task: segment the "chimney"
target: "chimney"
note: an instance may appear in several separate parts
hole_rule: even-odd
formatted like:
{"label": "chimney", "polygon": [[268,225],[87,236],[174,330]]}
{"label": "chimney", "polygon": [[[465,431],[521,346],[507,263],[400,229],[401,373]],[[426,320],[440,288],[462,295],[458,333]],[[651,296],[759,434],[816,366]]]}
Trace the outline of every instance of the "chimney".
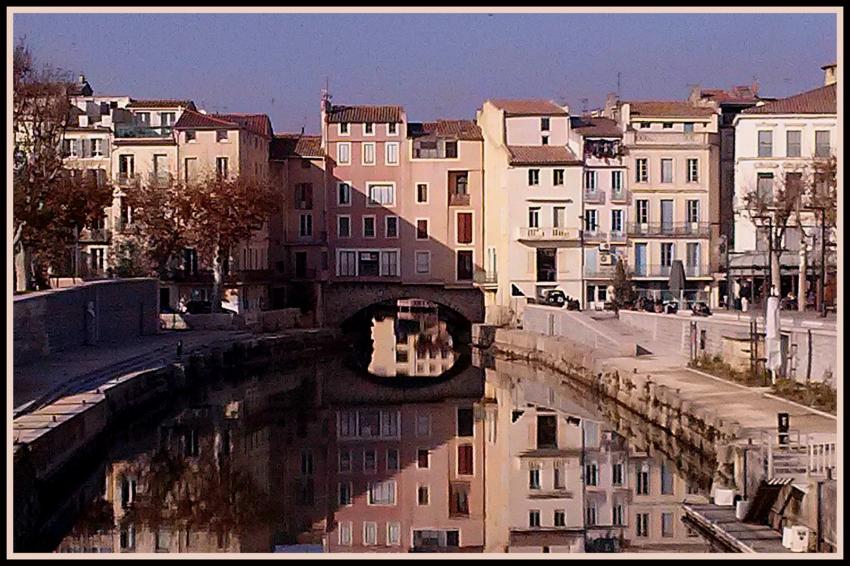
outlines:
{"label": "chimney", "polygon": [[824,71],[824,86],[828,86],[837,83],[837,63],[832,63],[834,64],[829,64],[822,67]]}
{"label": "chimney", "polygon": [[79,83],[81,84],[85,84],[86,82],[85,76],[82,74],[80,74],[79,77]]}

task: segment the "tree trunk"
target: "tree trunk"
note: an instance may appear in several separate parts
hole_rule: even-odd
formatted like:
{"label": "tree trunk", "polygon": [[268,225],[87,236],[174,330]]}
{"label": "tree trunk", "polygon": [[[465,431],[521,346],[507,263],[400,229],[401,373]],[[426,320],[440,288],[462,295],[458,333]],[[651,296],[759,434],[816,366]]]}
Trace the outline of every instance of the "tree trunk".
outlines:
{"label": "tree trunk", "polygon": [[781,264],[780,266],[781,251],[774,250],[771,269],[771,287],[769,290],[769,294],[776,294],[778,297],[781,293]]}
{"label": "tree trunk", "polygon": [[24,244],[19,244],[16,248],[14,260],[14,265],[16,285],[15,290],[19,292],[30,290],[34,290],[34,284],[32,260],[31,254]]}
{"label": "tree trunk", "polygon": [[221,306],[222,300],[223,273],[224,261],[224,251],[220,245],[216,245],[214,250],[213,263],[213,285],[211,301],[211,312],[219,314],[222,310]]}
{"label": "tree trunk", "polygon": [[806,281],[807,263],[807,255],[804,243],[800,251],[800,259],[798,279],[797,306],[798,312],[804,312],[806,307],[807,297]]}

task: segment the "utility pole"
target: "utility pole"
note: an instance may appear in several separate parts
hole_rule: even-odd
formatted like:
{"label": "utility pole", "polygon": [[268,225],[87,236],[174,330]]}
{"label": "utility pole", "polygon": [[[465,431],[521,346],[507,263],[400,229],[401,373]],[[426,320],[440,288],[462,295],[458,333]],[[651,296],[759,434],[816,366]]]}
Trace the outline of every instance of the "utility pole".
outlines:
{"label": "utility pole", "polygon": [[821,254],[820,277],[819,293],[820,295],[820,316],[825,318],[827,313],[826,309],[825,294],[825,283],[826,269],[825,262],[826,256],[825,252],[827,243],[826,238],[825,208],[820,208],[821,216]]}

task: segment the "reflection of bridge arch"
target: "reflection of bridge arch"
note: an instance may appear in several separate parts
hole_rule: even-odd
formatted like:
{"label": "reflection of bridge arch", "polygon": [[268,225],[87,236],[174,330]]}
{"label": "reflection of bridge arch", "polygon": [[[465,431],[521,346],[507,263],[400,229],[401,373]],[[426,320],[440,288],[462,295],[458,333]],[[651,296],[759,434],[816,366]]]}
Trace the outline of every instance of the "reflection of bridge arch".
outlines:
{"label": "reflection of bridge arch", "polygon": [[334,283],[323,289],[323,299],[325,314],[325,324],[338,327],[365,309],[382,304],[392,304],[399,299],[424,299],[438,304],[449,317],[456,317],[466,323],[482,322],[484,317],[484,301],[483,294],[478,288],[448,289],[439,286],[390,284],[382,283]]}

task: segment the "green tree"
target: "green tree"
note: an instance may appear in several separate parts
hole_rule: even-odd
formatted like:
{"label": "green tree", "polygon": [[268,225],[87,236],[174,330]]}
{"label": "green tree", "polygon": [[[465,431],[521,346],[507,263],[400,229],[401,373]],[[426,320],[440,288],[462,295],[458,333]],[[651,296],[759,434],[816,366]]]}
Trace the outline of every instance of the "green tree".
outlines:
{"label": "green tree", "polygon": [[630,275],[623,261],[618,260],[616,263],[614,276],[612,284],[614,291],[614,296],[612,302],[616,311],[635,302],[635,292]]}

